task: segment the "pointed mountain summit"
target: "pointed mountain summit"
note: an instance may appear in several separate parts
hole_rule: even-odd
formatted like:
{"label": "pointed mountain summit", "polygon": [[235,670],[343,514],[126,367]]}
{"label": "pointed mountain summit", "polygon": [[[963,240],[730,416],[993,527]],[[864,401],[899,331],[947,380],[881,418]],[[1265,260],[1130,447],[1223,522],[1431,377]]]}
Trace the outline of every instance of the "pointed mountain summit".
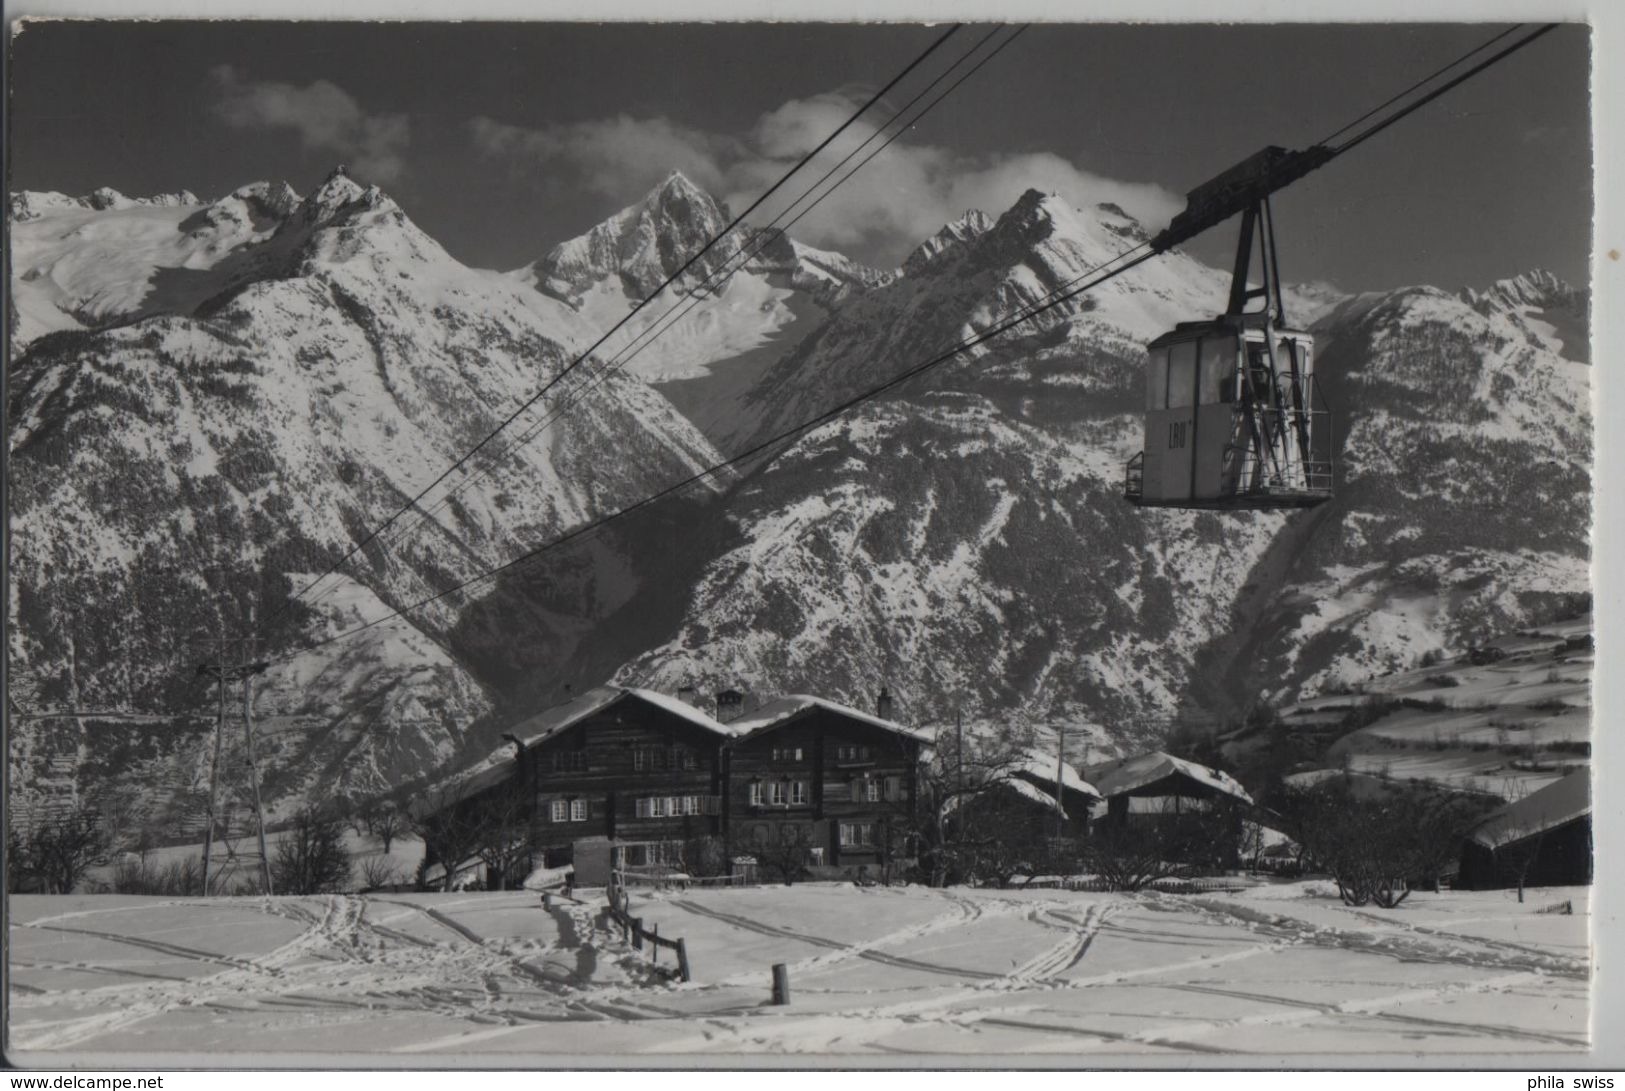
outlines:
{"label": "pointed mountain summit", "polygon": [[[675,170],[639,202],[620,211],[585,234],[554,246],[541,260],[521,271],[540,290],[580,309],[586,292],[612,278],[618,278],[628,298],[644,299],[725,228],[729,217],[716,199]],[[701,280],[735,252],[743,240],[737,229],[730,238],[719,242],[690,269],[692,281]]]}

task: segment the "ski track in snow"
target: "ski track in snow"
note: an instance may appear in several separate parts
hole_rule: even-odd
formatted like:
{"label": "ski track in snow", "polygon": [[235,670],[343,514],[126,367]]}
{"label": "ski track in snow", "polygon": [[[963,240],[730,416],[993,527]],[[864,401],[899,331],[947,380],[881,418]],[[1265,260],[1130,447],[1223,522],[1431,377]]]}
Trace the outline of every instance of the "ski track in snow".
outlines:
{"label": "ski track in snow", "polygon": [[[690,985],[668,982],[610,928],[602,905],[565,902],[544,910],[529,895],[163,899],[41,915],[12,924],[12,1044],[19,1051],[115,1048],[138,1035],[143,1048],[185,1049],[203,1022],[282,1034],[283,1049],[301,1049],[306,1028],[340,1026],[351,1048],[380,1052],[924,1052],[992,1048],[1199,1054],[1291,1049],[1295,1035],[1344,1034],[1345,1049],[1368,1049],[1372,1033],[1391,1034],[1403,1049],[1420,1037],[1452,1050],[1585,1049],[1587,961],[1563,950],[1584,948],[1585,918],[1539,917],[1530,906],[1440,913],[1454,902],[1424,902],[1425,915],[1350,910],[1323,899],[1247,901],[1245,897],[815,887],[651,895],[639,910],[667,934],[686,936],[700,978]],[[1564,940],[1549,948],[1451,931],[1452,927],[1507,922],[1514,913]],[[203,913],[209,938],[176,943],[151,928],[151,911]],[[793,1004],[770,1006],[763,951],[781,951],[791,973]],[[1534,992],[1573,1015],[1520,1025],[1515,1006]],[[227,925],[266,949],[257,954],[222,949]],[[106,985],[61,984],[61,974],[107,977]],[[176,962],[204,970],[191,978],[169,972]],[[1438,975],[1416,977],[1416,963],[1439,965]],[[1148,996],[1162,1005],[1128,1016]],[[637,1024],[636,1046],[620,1029]]]}

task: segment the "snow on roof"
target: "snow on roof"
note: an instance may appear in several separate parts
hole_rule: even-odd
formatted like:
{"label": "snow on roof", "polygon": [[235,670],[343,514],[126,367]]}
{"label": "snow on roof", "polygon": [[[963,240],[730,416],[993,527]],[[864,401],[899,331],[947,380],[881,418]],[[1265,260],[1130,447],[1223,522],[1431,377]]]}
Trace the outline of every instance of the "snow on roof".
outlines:
{"label": "snow on roof", "polygon": [[934,736],[928,732],[869,714],[831,700],[811,695],[792,694],[769,701],[753,712],[730,722],[725,729],[741,736],[767,730],[816,707],[925,743],[934,742]]}
{"label": "snow on roof", "polygon": [[1253,802],[1246,790],[1227,773],[1159,751],[1147,753],[1091,767],[1085,771],[1089,780],[1103,797],[1113,797],[1138,790],[1171,776],[1180,775],[1215,791],[1232,796],[1247,803]]}
{"label": "snow on roof", "polygon": [[[1022,779],[1015,777],[1004,777],[997,782],[999,787],[1008,788],[1047,809],[1059,811],[1063,817],[1067,817],[1065,809],[1053,795]],[[956,810],[969,799],[979,798],[971,795],[953,795],[943,804],[943,813],[948,814]]]}
{"label": "snow on roof", "polygon": [[[674,697],[648,689],[608,685],[594,688],[566,703],[548,708],[518,723],[508,732],[529,747],[544,741],[628,697],[637,699],[707,730],[726,737],[733,734],[732,729],[720,723],[701,710]],[[511,769],[512,752],[510,744],[504,744],[479,764],[471,768],[455,786],[464,794],[481,790],[501,781]]]}
{"label": "snow on roof", "polygon": [[[1024,774],[1051,785],[1055,783],[1056,761],[1035,750],[1028,750],[1010,766],[1010,774]],[[1061,762],[1061,779],[1065,788],[1100,798],[1102,794],[1091,784],[1082,778],[1071,764]]]}
{"label": "snow on roof", "polygon": [[1592,809],[1590,769],[1582,768],[1495,812],[1469,834],[1469,839],[1494,850],[1561,826],[1577,818],[1590,814]]}

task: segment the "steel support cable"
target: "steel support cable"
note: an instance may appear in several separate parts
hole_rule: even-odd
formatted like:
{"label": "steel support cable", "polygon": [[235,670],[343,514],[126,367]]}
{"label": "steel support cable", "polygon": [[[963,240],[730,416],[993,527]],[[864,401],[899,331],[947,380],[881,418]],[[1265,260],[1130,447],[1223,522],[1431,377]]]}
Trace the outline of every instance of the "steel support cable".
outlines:
{"label": "steel support cable", "polygon": [[577,357],[443,472],[348,551],[341,559],[293,596],[274,616],[279,616],[328,576],[334,573],[484,447],[520,415],[532,406],[616,333],[641,310],[679,279],[720,241],[728,236],[746,218],[920,65],[963,26],[957,23],[951,26],[903,69],[759,196],[721,231],[707,242],[586,350]]}
{"label": "steel support cable", "polygon": [[[444,590],[271,661],[279,664],[401,617],[492,578],[519,567],[556,548],[578,541],[609,525],[718,474],[730,466],[751,461],[767,451],[835,419],[857,405],[874,398],[1047,311],[1158,255],[1149,251],[1113,270],[1063,292],[1053,292],[1045,300],[862,392],[735,455],[730,456],[614,512],[585,523],[502,564],[464,580]],[[1113,257],[1069,283],[1074,283],[1123,260],[1129,255],[1149,248],[1149,241]]]}
{"label": "steel support cable", "polygon": [[[914,96],[885,122],[754,234],[750,242],[740,248],[607,361],[587,375],[554,404],[549,414],[497,453],[489,455],[484,466],[450,488],[443,495],[419,511],[419,518],[392,536],[394,542],[417,531],[469,487],[496,469],[507,457],[522,448],[650,346],[706,301],[714,283],[723,283],[742,270],[774,240],[807,215],[877,155],[918,122],[954,90],[1025,31],[1025,25],[1014,32],[912,118],[904,118],[908,111],[1003,28],[996,26]],[[777,226],[780,221],[901,118],[904,122],[886,141],[787,223]]]}
{"label": "steel support cable", "polygon": [[[712,476],[731,465],[752,460],[774,446],[813,429],[988,340],[1166,252],[1153,249],[1107,272],[1103,272],[1136,252],[1152,247],[1154,240],[1147,240],[1072,280],[1069,284],[1094,276],[1081,286],[1051,293],[1043,301],[929,359],[809,419],[617,511],[594,520],[482,573],[425,598],[272,661],[280,663],[401,617],[476,584],[516,568],[553,549],[579,539]],[[1550,23],[1482,62],[1421,99],[1341,145],[1328,151],[1327,163],[1558,26]]]}
{"label": "steel support cable", "polygon": [[1531,33],[1499,51],[1395,113],[1374,124],[1331,150],[1334,157],[1350,150],[1469,79],[1521,49],[1562,24],[1542,25]]}
{"label": "steel support cable", "polygon": [[1456,58],[1427,76],[1417,81],[1320,140],[1318,144],[1328,144],[1343,133],[1357,126],[1470,58],[1525,25],[1520,23],[1510,26],[1465,54]]}

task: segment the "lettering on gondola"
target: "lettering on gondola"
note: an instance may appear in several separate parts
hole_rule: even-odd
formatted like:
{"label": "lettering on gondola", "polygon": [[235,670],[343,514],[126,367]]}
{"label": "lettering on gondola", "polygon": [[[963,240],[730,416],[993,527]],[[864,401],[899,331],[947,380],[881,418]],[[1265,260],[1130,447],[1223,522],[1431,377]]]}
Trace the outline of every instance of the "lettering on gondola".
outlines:
{"label": "lettering on gondola", "polygon": [[1169,440],[1168,445],[1169,449],[1183,449],[1187,444],[1190,421],[1180,421],[1178,422],[1169,422]]}

